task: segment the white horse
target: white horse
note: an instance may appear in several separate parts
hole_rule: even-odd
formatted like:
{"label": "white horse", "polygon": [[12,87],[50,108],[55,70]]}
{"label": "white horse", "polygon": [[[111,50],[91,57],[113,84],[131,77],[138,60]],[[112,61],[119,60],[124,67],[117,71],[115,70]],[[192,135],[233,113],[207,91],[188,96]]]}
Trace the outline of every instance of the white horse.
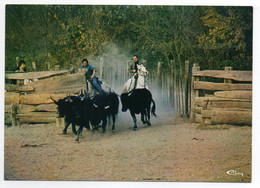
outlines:
{"label": "white horse", "polygon": [[[142,63],[141,65],[137,65],[137,74],[138,76],[136,85],[135,89],[148,89],[148,86],[146,78],[148,74],[148,72],[144,65]],[[135,79],[134,76],[131,78],[124,84],[123,89],[123,93],[127,93],[133,90],[134,88],[135,83]]]}

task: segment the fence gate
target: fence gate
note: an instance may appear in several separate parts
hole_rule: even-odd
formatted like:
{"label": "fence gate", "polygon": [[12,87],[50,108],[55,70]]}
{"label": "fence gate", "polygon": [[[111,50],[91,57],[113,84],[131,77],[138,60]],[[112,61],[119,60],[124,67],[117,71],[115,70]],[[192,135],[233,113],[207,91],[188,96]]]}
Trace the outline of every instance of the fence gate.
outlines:
{"label": "fence gate", "polygon": [[208,70],[200,71],[200,67],[194,64],[192,70],[191,100],[191,118],[190,116],[192,122],[198,122],[204,125],[211,124],[240,124],[252,125],[252,71],[240,71],[234,70],[230,67],[225,67],[225,70]]}

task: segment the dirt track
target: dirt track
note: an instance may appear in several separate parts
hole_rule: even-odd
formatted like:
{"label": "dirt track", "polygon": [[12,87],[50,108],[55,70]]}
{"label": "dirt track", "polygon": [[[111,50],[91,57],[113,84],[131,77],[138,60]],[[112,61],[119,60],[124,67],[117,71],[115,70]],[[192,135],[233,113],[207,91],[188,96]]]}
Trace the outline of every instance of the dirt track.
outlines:
{"label": "dirt track", "polygon": [[[67,135],[62,135],[62,127],[57,127],[53,124],[45,125],[29,125],[25,124],[20,127],[5,127],[5,171],[4,169],[5,180],[99,180],[122,181],[188,181],[227,182],[251,182],[251,127],[247,126],[242,127],[223,125],[216,126],[212,129],[205,130],[198,127],[198,124],[190,124],[187,120],[180,118],[175,118],[170,116],[156,119],[152,118],[152,127],[145,127],[138,121],[139,128],[137,132],[132,130],[132,120],[127,115],[116,122],[116,131],[112,132],[109,126],[105,135],[100,131],[95,133],[89,132],[85,129],[79,143],[74,142],[75,137],[69,127]],[[235,170],[238,174],[228,175],[226,172],[230,170]]]}

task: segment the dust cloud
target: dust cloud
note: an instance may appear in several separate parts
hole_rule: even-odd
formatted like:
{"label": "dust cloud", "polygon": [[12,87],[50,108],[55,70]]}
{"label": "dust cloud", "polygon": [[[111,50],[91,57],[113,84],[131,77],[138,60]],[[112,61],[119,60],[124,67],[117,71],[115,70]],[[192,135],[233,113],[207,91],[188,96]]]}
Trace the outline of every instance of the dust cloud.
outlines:
{"label": "dust cloud", "polygon": [[[130,54],[123,49],[121,49],[113,43],[109,43],[104,49],[103,54],[99,56],[95,57],[89,59],[90,64],[94,66],[97,70],[97,75],[99,78],[101,80],[111,87],[112,91],[116,92],[120,96],[122,92],[122,88],[126,81],[132,77],[128,70],[128,64],[133,61],[132,58],[134,54]],[[167,79],[167,74],[163,80],[157,80],[159,79],[156,75],[156,70],[151,70],[150,71],[148,67],[149,74],[147,78],[148,86],[152,94],[154,100],[156,104],[156,114],[160,117],[172,115],[176,115],[176,111],[173,104],[174,102],[171,95],[173,89],[170,84],[171,83],[170,76]],[[142,63],[145,61],[139,56],[139,62]],[[130,116],[128,112],[126,116]],[[121,112],[121,115],[126,114]],[[121,111],[121,105],[119,110]]]}

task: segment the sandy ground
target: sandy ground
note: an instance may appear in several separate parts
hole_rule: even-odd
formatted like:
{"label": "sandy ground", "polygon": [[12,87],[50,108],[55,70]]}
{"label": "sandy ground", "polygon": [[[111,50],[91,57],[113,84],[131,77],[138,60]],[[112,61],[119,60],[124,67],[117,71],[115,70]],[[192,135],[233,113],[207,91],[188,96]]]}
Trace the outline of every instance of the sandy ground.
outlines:
{"label": "sandy ground", "polygon": [[[69,127],[67,136],[62,134],[62,127],[57,127],[53,124],[24,124],[20,127],[5,127],[4,175],[5,180],[89,180],[101,181],[105,180],[114,181],[173,181],[196,182],[251,182],[251,148],[252,128],[248,126],[219,125],[208,128],[198,128],[200,124],[191,124],[185,119],[172,116],[152,118],[152,127],[143,126],[139,120],[138,123],[139,128],[136,132],[132,130],[133,123],[128,113],[123,117],[119,118],[116,124],[116,129],[113,133],[110,126],[107,130],[107,133],[103,135],[100,130],[94,133],[85,129],[79,143],[73,141],[76,139]],[[232,173],[230,170],[237,171]]]}

